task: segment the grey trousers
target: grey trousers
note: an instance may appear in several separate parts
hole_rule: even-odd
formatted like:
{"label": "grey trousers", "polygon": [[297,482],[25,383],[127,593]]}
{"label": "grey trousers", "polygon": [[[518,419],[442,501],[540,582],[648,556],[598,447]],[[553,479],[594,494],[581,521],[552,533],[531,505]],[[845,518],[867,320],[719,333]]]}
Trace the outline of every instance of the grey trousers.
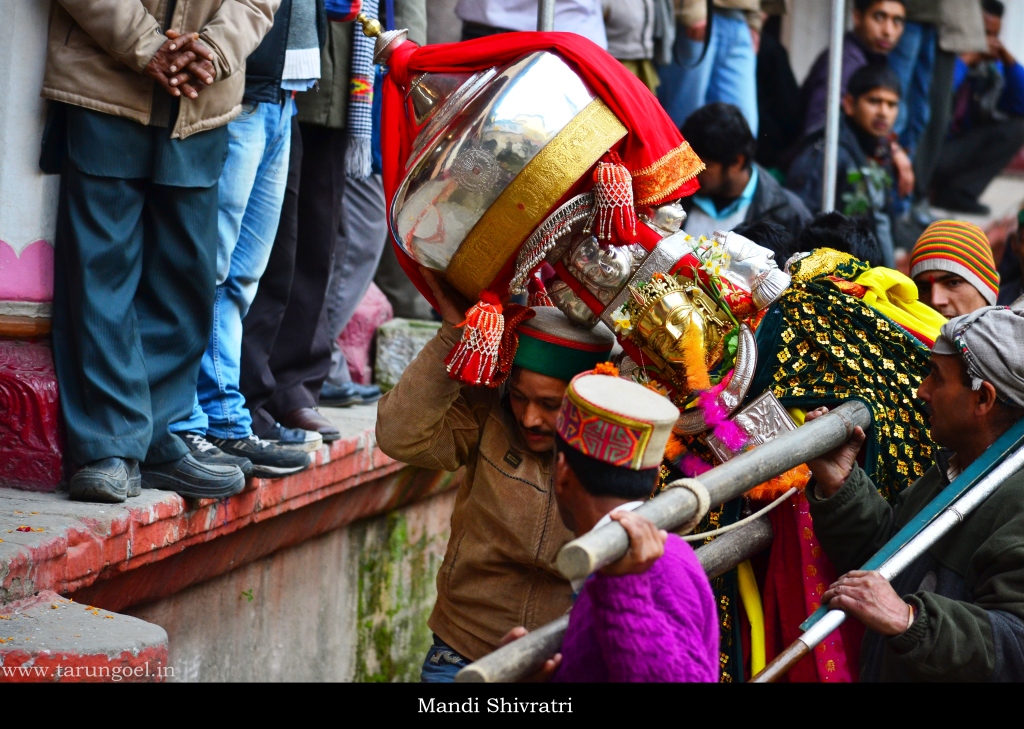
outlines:
{"label": "grey trousers", "polygon": [[953,82],[956,59],[955,54],[936,48],[930,95],[931,113],[928,124],[919,140],[914,160],[915,184],[915,195],[918,199],[927,200],[933,176],[941,154],[948,132],[952,109],[953,93]]}
{"label": "grey trousers", "polygon": [[337,342],[338,337],[350,321],[373,279],[388,238],[385,202],[381,175],[372,175],[364,181],[346,177],[342,199],[342,213],[338,229],[332,270],[328,285],[326,306],[331,342],[331,369],[326,382],[339,386],[351,382],[347,361]]}
{"label": "grey trousers", "polygon": [[407,319],[434,320],[434,311],[430,304],[420,293],[402,268],[392,245],[385,245],[374,281],[391,303],[394,316]]}

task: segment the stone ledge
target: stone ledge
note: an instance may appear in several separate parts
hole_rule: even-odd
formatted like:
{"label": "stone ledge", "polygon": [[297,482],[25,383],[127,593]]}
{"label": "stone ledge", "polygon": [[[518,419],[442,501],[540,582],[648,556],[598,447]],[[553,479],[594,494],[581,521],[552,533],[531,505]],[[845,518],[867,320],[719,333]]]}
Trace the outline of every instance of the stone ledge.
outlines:
{"label": "stone ledge", "polygon": [[4,605],[0,609],[0,682],[162,682],[167,675],[168,637],[163,628],[130,616],[118,614],[65,599],[51,591],[44,591],[35,596]]}
{"label": "stone ledge", "polygon": [[356,519],[386,510],[410,496],[434,494],[455,484],[450,474],[410,489],[402,485],[410,480],[396,473],[406,467],[377,450],[372,426],[376,417],[376,406],[323,411],[342,429],[343,438],[315,454],[316,465],[303,473],[281,479],[251,479],[242,493],[223,501],[184,499],[173,493],[144,489],[142,495],[117,505],[71,502],[65,493],[36,493],[0,488],[0,604],[28,597],[43,589],[69,594],[95,583],[168,558],[192,547],[345,492],[368,482],[394,476],[378,498],[364,497]]}

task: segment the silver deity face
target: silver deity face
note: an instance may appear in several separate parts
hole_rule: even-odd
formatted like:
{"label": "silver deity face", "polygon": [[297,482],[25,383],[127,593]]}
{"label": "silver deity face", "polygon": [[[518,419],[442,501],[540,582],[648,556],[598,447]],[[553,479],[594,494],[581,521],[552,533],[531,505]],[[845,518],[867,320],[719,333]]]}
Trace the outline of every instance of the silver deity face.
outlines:
{"label": "silver deity face", "polygon": [[676,201],[653,208],[647,208],[640,212],[640,218],[647,223],[664,237],[671,235],[679,231],[686,219],[687,215],[681,203]]}
{"label": "silver deity face", "polygon": [[626,247],[602,246],[597,239],[591,236],[582,241],[574,248],[569,257],[569,267],[580,281],[586,285],[603,303],[608,303],[613,295],[624,286],[629,279],[633,266],[633,256]]}
{"label": "silver deity face", "polygon": [[[464,106],[451,122],[436,130],[431,141],[417,140],[423,151],[411,162],[409,173],[396,194],[391,213],[394,231],[402,248],[419,263],[443,272],[473,226],[526,165],[594,99],[593,94],[565,63],[550,53],[536,52],[504,68]],[[436,127],[432,120],[425,132]]]}
{"label": "silver deity face", "polygon": [[555,281],[548,286],[548,294],[552,301],[571,321],[580,326],[591,328],[597,324],[597,317],[590,309],[572,290],[564,281]]}

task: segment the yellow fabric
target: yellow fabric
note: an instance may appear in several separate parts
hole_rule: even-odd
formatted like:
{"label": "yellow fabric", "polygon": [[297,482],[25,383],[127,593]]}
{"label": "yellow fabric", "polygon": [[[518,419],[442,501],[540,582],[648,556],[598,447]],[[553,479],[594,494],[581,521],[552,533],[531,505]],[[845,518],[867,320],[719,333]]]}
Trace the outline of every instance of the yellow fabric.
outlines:
{"label": "yellow fabric", "polygon": [[913,280],[898,271],[882,267],[874,267],[858,276],[854,282],[869,289],[863,298],[864,303],[904,327],[920,334],[934,341],[938,336],[942,325],[946,323],[947,319],[929,306],[919,301],[917,287]]}
{"label": "yellow fabric", "polygon": [[787,410],[795,424],[799,427],[805,423],[806,417],[806,411],[803,409],[795,407],[787,408]]}
{"label": "yellow fabric", "polygon": [[738,585],[740,598],[750,626],[750,653],[751,675],[756,675],[766,666],[765,630],[762,604],[752,566],[749,560],[737,565]]}

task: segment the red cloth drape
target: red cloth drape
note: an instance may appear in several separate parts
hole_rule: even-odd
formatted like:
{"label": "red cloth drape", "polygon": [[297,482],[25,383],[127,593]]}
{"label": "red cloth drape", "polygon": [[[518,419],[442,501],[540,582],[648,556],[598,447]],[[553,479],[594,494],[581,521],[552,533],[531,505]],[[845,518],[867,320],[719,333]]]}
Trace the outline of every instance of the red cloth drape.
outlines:
{"label": "red cloth drape", "polygon": [[[652,164],[683,143],[683,137],[646,86],[618,61],[588,39],[572,33],[514,32],[459,43],[432,45],[421,48],[410,42],[399,45],[388,62],[389,70],[384,82],[382,138],[383,180],[389,210],[396,191],[403,178],[417,130],[407,116],[405,106],[405,91],[411,80],[420,73],[471,72],[507,64],[535,51],[551,51],[573,67],[594,93],[602,99],[627,128],[628,134],[615,148],[631,172]],[[418,270],[418,264],[395,245],[399,261],[416,286],[433,305],[435,301]],[[691,195],[698,187],[695,179],[681,186],[673,197]]]}
{"label": "red cloth drape", "polygon": [[[799,492],[770,514],[774,534],[764,588],[764,609],[767,657],[769,662],[802,635],[798,625],[819,606],[820,596],[836,578],[835,572],[816,539],[809,516],[807,499]],[[864,627],[855,620],[848,620],[813,652],[789,671],[783,682],[843,682],[856,681],[859,673],[859,656]]]}

